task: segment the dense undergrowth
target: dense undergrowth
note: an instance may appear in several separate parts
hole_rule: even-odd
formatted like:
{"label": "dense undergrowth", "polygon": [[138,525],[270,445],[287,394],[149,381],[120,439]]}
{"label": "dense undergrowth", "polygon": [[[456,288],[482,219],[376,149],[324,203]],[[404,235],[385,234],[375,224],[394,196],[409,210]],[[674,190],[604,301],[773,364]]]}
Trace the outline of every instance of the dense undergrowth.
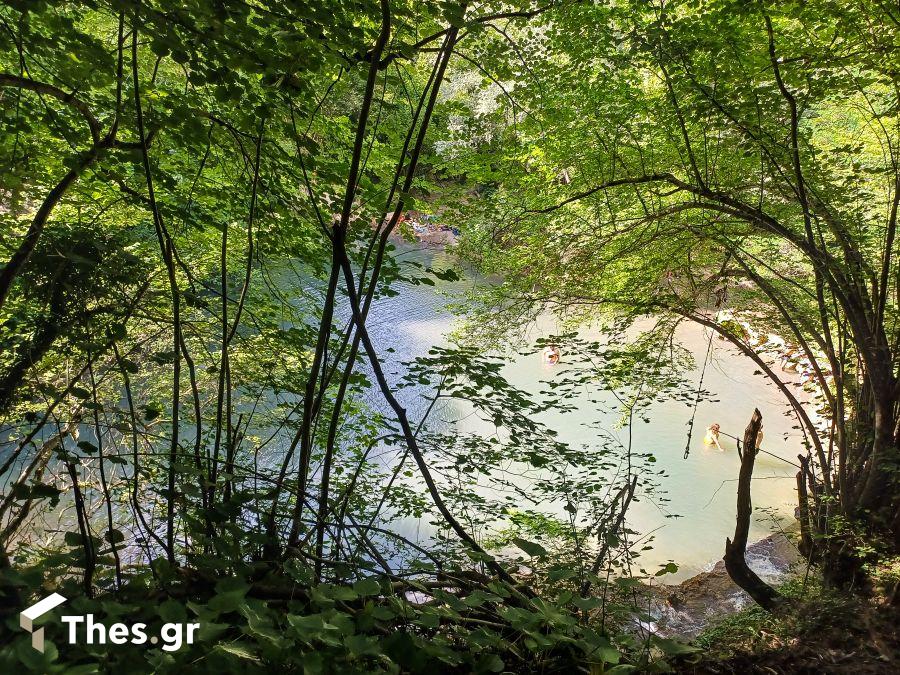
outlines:
{"label": "dense undergrowth", "polygon": [[[623,600],[628,592],[581,599],[568,590],[546,598],[533,595],[527,588],[464,572],[442,574],[436,581],[395,580],[374,576],[353,583],[309,585],[311,570],[292,563],[277,571],[248,566],[241,575],[221,576],[210,570],[171,569],[164,561],[157,561],[151,574],[133,577],[119,592],[89,599],[81,596],[74,581],[44,588],[76,599],[41,620],[47,632],[44,654],[32,650],[30,634],[23,632],[0,652],[0,671],[53,673],[138,672],[175,673],[268,673],[274,671],[305,673],[572,673],[668,672],[668,658],[696,650],[677,641],[650,636],[642,638],[620,629],[633,616]],[[92,614],[98,622],[146,623],[146,635],[159,634],[163,622],[201,624],[192,645],[181,638],[175,650],[154,644],[69,644],[57,614]],[[42,581],[41,569],[34,568],[18,574],[20,584],[34,586]]]}
{"label": "dense undergrowth", "polygon": [[692,658],[681,659],[673,665],[681,673],[895,673],[900,644],[898,637],[900,610],[895,598],[896,578],[888,568],[882,568],[874,579],[880,586],[865,594],[826,588],[816,576],[800,577],[783,584],[779,590],[787,600],[782,612],[772,614],[754,605],[706,629],[692,643],[702,651]]}

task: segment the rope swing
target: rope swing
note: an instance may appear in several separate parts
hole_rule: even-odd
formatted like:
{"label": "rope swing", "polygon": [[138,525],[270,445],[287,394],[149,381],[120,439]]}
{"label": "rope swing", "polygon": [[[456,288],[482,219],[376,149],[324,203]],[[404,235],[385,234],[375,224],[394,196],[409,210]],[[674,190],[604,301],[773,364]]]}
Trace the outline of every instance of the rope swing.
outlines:
{"label": "rope swing", "polygon": [[685,449],[683,459],[687,460],[689,456],[693,429],[694,425],[706,371],[710,358],[712,350],[714,332],[711,328],[705,357],[695,396],[692,415],[688,423],[688,428],[687,440]]}
{"label": "rope swing", "polygon": [[[706,352],[695,396],[692,414],[688,423],[688,434],[683,459],[689,459],[693,429],[708,365],[712,354],[714,332],[711,328]],[[727,285],[723,283],[722,287],[715,291],[716,295],[716,300],[715,304],[716,312],[714,320],[717,324],[720,311],[727,299]],[[781,461],[802,469],[800,465],[770,452],[757,448],[757,452],[761,452]],[[738,455],[742,455],[742,439],[721,431],[718,433],[736,440]],[[721,269],[720,275],[724,272],[732,254],[727,253]]]}
{"label": "rope swing", "polygon": [[[689,456],[693,430],[698,407],[707,368],[711,357],[713,344],[714,330],[710,328],[710,333],[705,357],[695,396],[692,414],[688,424],[688,431],[686,444],[683,459],[687,460]],[[718,323],[718,318],[722,305],[727,301],[727,284],[723,283],[722,287],[716,290],[716,300],[715,305],[716,311],[714,322]],[[728,252],[723,262],[719,275],[723,274],[731,257],[731,253]]]}

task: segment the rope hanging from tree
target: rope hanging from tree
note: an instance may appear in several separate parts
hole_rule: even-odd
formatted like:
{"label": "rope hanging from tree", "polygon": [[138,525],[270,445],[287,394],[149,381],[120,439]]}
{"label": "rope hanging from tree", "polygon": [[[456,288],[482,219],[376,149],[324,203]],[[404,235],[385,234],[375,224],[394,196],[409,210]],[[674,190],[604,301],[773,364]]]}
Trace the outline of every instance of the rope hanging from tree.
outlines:
{"label": "rope hanging from tree", "polygon": [[706,370],[709,362],[712,349],[712,343],[714,335],[714,331],[710,330],[710,334],[705,357],[695,397],[692,415],[688,423],[688,434],[683,458],[686,460],[689,456],[693,429],[703,385]]}
{"label": "rope hanging from tree", "polygon": [[[696,393],[692,414],[688,424],[688,431],[686,444],[683,459],[688,459],[690,452],[690,448],[693,430],[706,371],[711,356],[714,332],[711,328],[705,357]],[[727,300],[727,285],[724,281],[721,286],[715,290],[716,299],[715,304],[716,312],[714,321],[718,322],[719,312]],[[725,257],[720,271],[719,276],[723,274],[731,257],[731,253],[729,251]]]}
{"label": "rope hanging from tree", "polygon": [[[802,466],[794,462],[757,447],[757,453],[763,453],[781,461],[802,469]],[[742,439],[741,439],[731,434],[719,431],[721,435],[731,438],[736,441],[739,457],[742,453]]]}

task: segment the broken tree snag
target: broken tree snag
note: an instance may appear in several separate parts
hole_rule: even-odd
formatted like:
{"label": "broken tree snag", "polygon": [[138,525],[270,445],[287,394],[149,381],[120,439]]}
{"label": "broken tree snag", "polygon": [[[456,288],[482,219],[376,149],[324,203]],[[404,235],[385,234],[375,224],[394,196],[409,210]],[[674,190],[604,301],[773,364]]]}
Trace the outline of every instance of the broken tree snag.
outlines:
{"label": "broken tree snag", "polygon": [[763,581],[748,566],[745,557],[750,522],[752,513],[751,496],[751,481],[755,458],[758,452],[756,444],[762,423],[761,413],[756,408],[750,422],[745,431],[738,484],[737,501],[737,513],[734,540],[726,539],[726,546],[724,558],[726,569],[731,579],[741,588],[746,591],[757,604],[771,612],[782,600],[781,596],[770,586]]}

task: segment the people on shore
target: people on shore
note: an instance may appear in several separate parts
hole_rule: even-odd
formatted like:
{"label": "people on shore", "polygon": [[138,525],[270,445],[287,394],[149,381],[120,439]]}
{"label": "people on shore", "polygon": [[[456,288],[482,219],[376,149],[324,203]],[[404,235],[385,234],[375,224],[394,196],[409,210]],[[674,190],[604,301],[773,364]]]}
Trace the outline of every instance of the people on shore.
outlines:
{"label": "people on shore", "polygon": [[783,352],[780,357],[780,366],[782,371],[786,371],[797,372],[799,360],[797,349],[790,348]]}

